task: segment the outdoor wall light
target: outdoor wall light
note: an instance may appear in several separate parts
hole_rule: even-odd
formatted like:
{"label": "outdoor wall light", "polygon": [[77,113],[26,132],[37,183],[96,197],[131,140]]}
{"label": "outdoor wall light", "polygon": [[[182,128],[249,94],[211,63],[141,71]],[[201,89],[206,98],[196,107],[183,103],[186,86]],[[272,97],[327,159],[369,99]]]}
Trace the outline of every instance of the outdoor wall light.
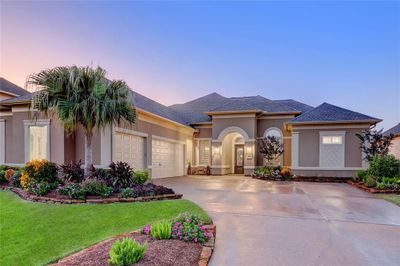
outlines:
{"label": "outdoor wall light", "polygon": [[214,154],[220,154],[220,147],[214,147]]}

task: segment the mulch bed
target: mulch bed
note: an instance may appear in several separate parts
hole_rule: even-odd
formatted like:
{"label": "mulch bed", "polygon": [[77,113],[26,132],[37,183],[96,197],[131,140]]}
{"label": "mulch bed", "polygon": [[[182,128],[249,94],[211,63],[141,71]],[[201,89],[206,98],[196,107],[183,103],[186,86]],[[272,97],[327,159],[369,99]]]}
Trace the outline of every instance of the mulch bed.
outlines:
{"label": "mulch bed", "polygon": [[[203,246],[199,243],[187,242],[172,239],[170,240],[156,240],[149,236],[137,232],[133,232],[117,237],[118,240],[124,237],[129,237],[134,239],[141,244],[148,242],[148,248],[143,259],[135,265],[144,265],[148,266],[165,265],[190,266],[198,265]],[[111,239],[103,242],[63,259],[54,265],[61,266],[71,266],[75,265],[90,266],[108,266],[109,252],[113,244],[116,239]]]}
{"label": "mulch bed", "polygon": [[103,204],[121,202],[145,202],[157,200],[162,200],[181,199],[183,194],[169,194],[152,196],[148,196],[133,198],[122,198],[118,197],[118,194],[114,194],[113,197],[105,198],[90,196],[85,200],[81,200],[71,199],[66,196],[58,194],[56,191],[52,191],[45,196],[37,196],[29,193],[19,188],[4,186],[0,186],[0,189],[7,189],[12,191],[23,199],[35,202],[47,203],[64,204],[73,204],[98,203]]}
{"label": "mulch bed", "polygon": [[388,194],[400,194],[400,190],[388,189],[384,189],[370,188],[366,186],[362,183],[355,182],[351,180],[350,180],[346,182],[355,187],[373,194],[377,193]]}

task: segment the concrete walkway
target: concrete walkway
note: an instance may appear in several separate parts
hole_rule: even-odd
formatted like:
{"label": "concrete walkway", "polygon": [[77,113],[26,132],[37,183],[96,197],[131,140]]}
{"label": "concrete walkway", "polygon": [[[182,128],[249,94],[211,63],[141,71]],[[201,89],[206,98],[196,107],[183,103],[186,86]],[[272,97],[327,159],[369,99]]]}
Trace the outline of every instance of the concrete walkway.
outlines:
{"label": "concrete walkway", "polygon": [[388,202],[375,198],[371,195],[345,184],[293,182],[268,182],[241,176],[180,177],[156,180],[156,183],[171,187],[202,207],[210,214],[217,226],[216,248],[210,264],[216,266],[231,265],[359,265],[400,265],[400,207]]}

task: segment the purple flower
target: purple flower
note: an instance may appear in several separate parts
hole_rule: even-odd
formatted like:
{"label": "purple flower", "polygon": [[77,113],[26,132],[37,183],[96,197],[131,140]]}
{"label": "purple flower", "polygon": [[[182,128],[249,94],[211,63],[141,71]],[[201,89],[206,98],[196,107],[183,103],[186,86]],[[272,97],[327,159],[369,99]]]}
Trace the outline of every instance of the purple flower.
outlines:
{"label": "purple flower", "polygon": [[144,229],[144,233],[147,235],[149,235],[151,231],[151,225],[147,225]]}

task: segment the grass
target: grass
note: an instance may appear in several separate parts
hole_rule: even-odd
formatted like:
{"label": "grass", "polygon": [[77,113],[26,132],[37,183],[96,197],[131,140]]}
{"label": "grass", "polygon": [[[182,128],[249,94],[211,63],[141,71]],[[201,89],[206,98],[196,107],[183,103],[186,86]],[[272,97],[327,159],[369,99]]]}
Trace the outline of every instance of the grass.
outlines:
{"label": "grass", "polygon": [[0,265],[40,265],[47,264],[112,236],[137,229],[161,219],[172,219],[182,212],[187,211],[199,214],[202,218],[208,220],[208,215],[198,206],[187,200],[162,201],[142,203],[121,203],[98,205],[83,204],[79,205],[66,205],[35,203],[22,200],[11,191],[0,191]]}
{"label": "grass", "polygon": [[376,196],[379,198],[389,201],[399,206],[400,206],[400,195],[396,194],[377,194]]}

